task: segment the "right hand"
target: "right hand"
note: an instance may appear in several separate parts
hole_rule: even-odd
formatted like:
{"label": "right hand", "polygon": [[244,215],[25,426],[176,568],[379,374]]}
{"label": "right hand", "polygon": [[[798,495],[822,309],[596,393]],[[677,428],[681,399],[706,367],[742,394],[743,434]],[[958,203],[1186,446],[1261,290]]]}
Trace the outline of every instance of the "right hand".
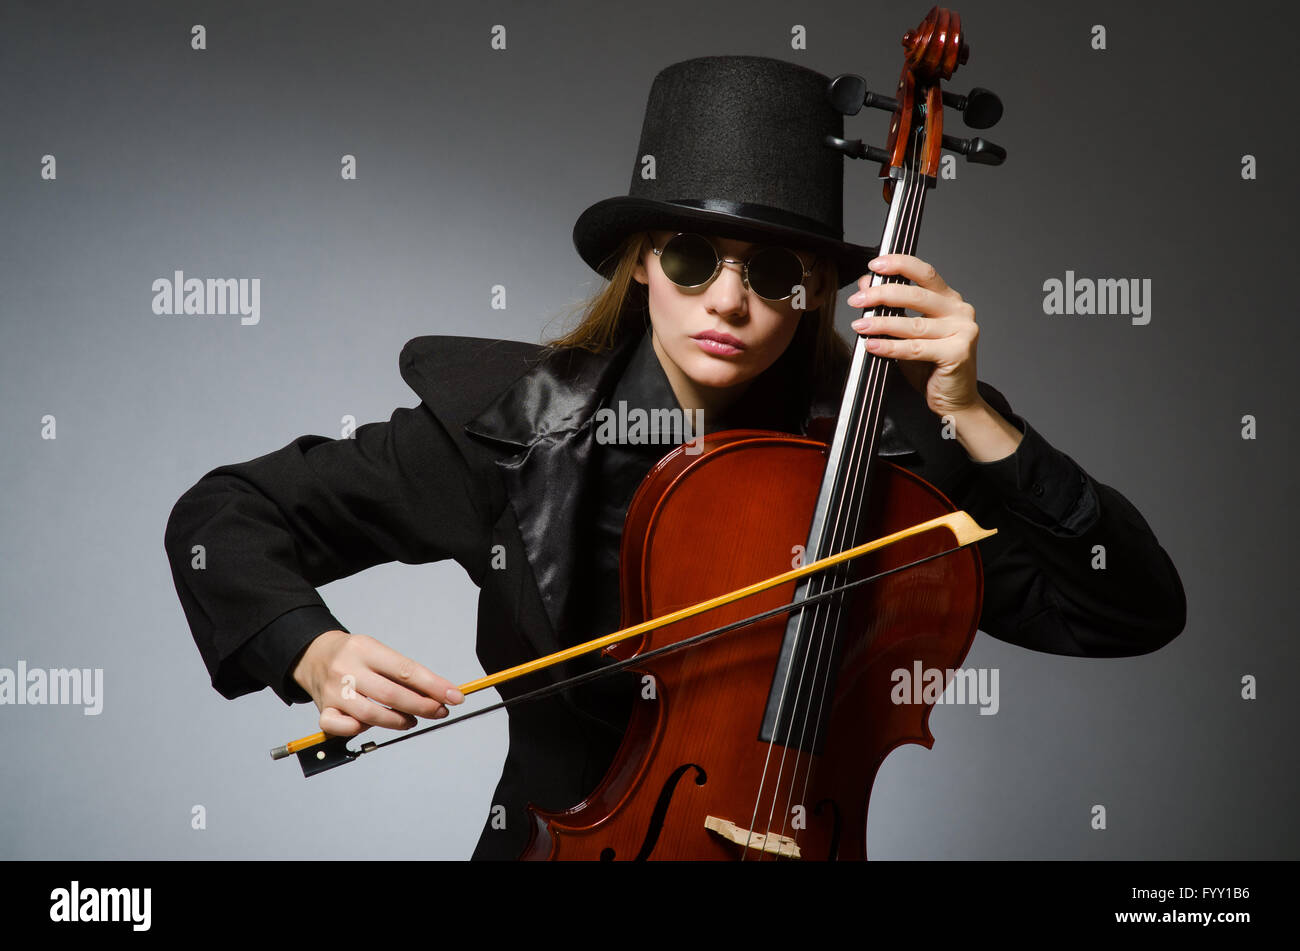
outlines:
{"label": "right hand", "polygon": [[408,729],[416,724],[416,717],[441,719],[449,714],[445,704],[460,704],[465,698],[453,684],[372,637],[333,630],[318,635],[305,650],[293,670],[293,678],[312,698],[320,711],[320,730],[334,736],[355,736],[373,725],[394,729]]}

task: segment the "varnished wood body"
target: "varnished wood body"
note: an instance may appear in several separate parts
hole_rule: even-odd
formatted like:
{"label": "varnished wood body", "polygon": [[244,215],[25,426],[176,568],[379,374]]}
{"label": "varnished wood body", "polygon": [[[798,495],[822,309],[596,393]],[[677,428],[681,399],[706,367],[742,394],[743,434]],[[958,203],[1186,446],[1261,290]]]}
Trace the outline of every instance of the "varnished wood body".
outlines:
{"label": "varnished wood body", "polygon": [[[533,835],[522,859],[739,859],[744,849],[705,829],[706,817],[729,820],[742,828],[794,837],[804,859],[864,859],[869,792],[880,764],[892,749],[909,741],[931,746],[927,704],[896,705],[890,700],[894,669],[957,668],[975,635],[982,594],[982,574],[977,550],[970,547],[856,588],[845,605],[837,636],[845,638],[822,753],[804,753],[757,739],[786,625],[784,613],[646,663],[642,672],[653,676],[655,698],[638,700],[626,737],[605,779],[586,801],[559,814],[533,810]],[[647,476],[628,510],[622,550],[623,624],[627,626],[785,571],[794,565],[795,547],[805,544],[825,464],[826,446],[815,440],[755,431],[733,431],[708,437],[699,456],[675,449]],[[937,488],[881,459],[867,512],[870,538],[884,535],[954,510]],[[609,649],[618,658],[641,653],[793,600],[792,584],[647,634],[643,642]],[[873,553],[857,562],[852,577],[872,574],[954,546],[952,534],[939,530]],[[751,848],[746,859],[774,858]]]}

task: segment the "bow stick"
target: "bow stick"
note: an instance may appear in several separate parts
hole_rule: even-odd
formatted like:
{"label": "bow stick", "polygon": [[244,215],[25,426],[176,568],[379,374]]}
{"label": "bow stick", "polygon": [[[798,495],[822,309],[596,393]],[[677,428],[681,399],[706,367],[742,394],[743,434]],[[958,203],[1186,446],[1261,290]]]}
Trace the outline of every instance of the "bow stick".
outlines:
{"label": "bow stick", "polygon": [[[527,699],[535,699],[599,676],[608,675],[652,656],[674,650],[770,616],[793,609],[885,575],[945,555],[997,533],[996,529],[983,529],[965,512],[960,510],[940,516],[752,584],[583,643],[471,681],[457,688],[466,695],[534,673],[573,659],[802,578],[936,528],[948,528],[957,540],[956,547],[902,566],[825,591],[794,603],[781,606],[627,660],[517,697],[456,718],[455,723]],[[297,753],[306,776],[354,759],[360,754],[452,724],[444,722],[380,744],[369,742],[356,752],[346,747],[347,737],[330,737],[321,732],[292,741],[269,751],[272,759],[281,759]],[[326,748],[315,752],[316,762],[305,752],[318,745]]]}

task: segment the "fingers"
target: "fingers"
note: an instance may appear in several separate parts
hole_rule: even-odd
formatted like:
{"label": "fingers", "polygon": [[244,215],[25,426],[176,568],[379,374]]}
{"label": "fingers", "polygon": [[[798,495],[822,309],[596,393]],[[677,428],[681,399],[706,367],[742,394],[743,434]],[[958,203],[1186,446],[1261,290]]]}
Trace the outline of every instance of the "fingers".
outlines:
{"label": "fingers", "polygon": [[[859,278],[857,291],[848,298],[848,304],[876,310],[917,311],[921,316],[886,314],[864,315],[851,323],[854,331],[864,336],[864,346],[876,356],[898,360],[912,386],[926,395],[928,405],[938,414],[938,407],[967,405],[976,391],[975,354],[979,332],[973,307],[943,280],[932,265],[911,255],[884,254],[869,262],[871,272]],[[871,283],[880,275],[896,276],[915,282],[911,285],[895,282]]]}
{"label": "fingers", "polygon": [[321,710],[319,721],[320,729],[327,734],[338,736],[354,736],[365,730],[367,726],[354,718],[343,713],[336,708],[327,706]]}
{"label": "fingers", "polygon": [[889,316],[875,314],[862,316],[850,322],[851,329],[860,334],[882,334],[915,339],[950,339],[962,347],[973,346],[979,335],[978,325],[972,320],[965,320],[955,317],[924,317]]}
{"label": "fingers", "polygon": [[[873,316],[856,319],[851,326],[854,331],[867,337],[867,346],[873,352],[881,356],[928,360],[940,364],[960,362],[973,352],[978,338],[978,328],[973,322],[954,323],[947,320],[921,317],[890,317]],[[891,340],[871,335],[885,334],[902,339]]]}
{"label": "fingers", "polygon": [[[445,703],[457,704],[463,701],[464,697],[452,682],[436,674],[424,666],[404,656],[372,638],[368,638],[362,645],[373,670],[388,678],[393,684],[405,689],[396,692],[393,697],[419,704],[420,698],[408,699],[418,694],[431,699],[438,705]],[[419,711],[405,706],[398,707],[426,717],[433,714],[419,714]]]}
{"label": "fingers", "polygon": [[969,348],[954,343],[946,339],[939,341],[925,341],[918,339],[891,340],[878,337],[868,337],[866,343],[869,350],[877,356],[929,362],[941,367],[956,366],[969,357]]}
{"label": "fingers", "polygon": [[[872,260],[867,266],[876,274],[899,275],[926,289],[942,296],[961,299],[960,295],[948,285],[931,264],[915,256],[902,254],[884,254]],[[859,289],[864,289],[871,284],[872,273],[867,273],[858,280]]]}
{"label": "fingers", "polygon": [[859,290],[849,297],[847,302],[850,306],[870,308],[887,307],[916,310],[933,318],[954,317],[973,322],[975,314],[973,307],[957,296],[946,295],[914,285],[886,283]]}
{"label": "fingers", "polygon": [[320,729],[327,734],[339,736],[355,736],[375,725],[395,729],[406,729],[418,722],[412,717],[407,717],[408,723],[402,725],[391,722],[376,722],[385,718],[383,714],[396,718],[400,716],[360,697],[360,703],[347,704],[356,709],[361,716],[353,716],[348,712],[337,707],[328,706],[322,709],[319,719]]}
{"label": "fingers", "polygon": [[448,712],[443,703],[438,700],[394,682],[384,675],[368,670],[357,679],[357,692],[375,702],[405,714],[426,718],[444,718]]}
{"label": "fingers", "polygon": [[946,338],[954,333],[954,326],[946,323],[942,318],[912,317],[870,315],[857,318],[851,324],[853,331],[862,334],[886,334],[911,338],[922,338],[935,339]]}
{"label": "fingers", "polygon": [[352,718],[366,726],[377,726],[398,730],[409,729],[417,723],[416,717],[410,714],[391,709],[371,698],[360,690],[345,690],[335,707],[344,715]]}
{"label": "fingers", "polygon": [[364,635],[351,635],[330,657],[326,671],[320,681],[321,695],[318,700],[323,731],[340,735],[354,735],[370,725],[393,729],[408,729],[416,724],[416,717],[443,718],[449,714],[445,704],[463,703],[464,697],[455,685],[374,638]]}
{"label": "fingers", "polygon": [[[870,264],[877,273],[901,275],[917,282],[913,285],[890,283],[871,285],[872,273],[859,278],[859,290],[848,298],[849,305],[867,308],[910,309],[922,313],[919,317],[884,315],[863,316],[852,322],[852,328],[859,333],[886,334],[913,340],[957,337],[958,351],[971,347],[975,333],[975,309],[944,282],[931,265],[911,255],[883,255]],[[926,346],[888,347],[872,347],[880,355],[935,359],[935,348]]]}

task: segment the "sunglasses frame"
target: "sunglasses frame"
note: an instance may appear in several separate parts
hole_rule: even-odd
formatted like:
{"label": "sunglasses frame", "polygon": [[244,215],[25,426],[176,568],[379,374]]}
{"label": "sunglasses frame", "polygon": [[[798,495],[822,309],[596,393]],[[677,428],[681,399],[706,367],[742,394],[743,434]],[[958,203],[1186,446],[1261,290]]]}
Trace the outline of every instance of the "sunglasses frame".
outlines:
{"label": "sunglasses frame", "polygon": [[774,298],[766,297],[751,286],[749,279],[749,259],[764,251],[776,249],[788,252],[797,260],[802,271],[799,286],[804,286],[807,278],[812,274],[818,259],[815,254],[810,265],[805,266],[803,259],[793,249],[780,245],[762,245],[753,249],[745,259],[728,258],[721,255],[711,239],[706,235],[695,232],[677,232],[665,241],[663,249],[656,247],[652,237],[651,246],[655,255],[661,257],[662,253],[675,238],[684,236],[701,238],[712,248],[715,258],[715,266],[709,277],[699,284],[691,285],[681,284],[669,277],[675,286],[690,290],[701,289],[708,286],[718,276],[724,264],[730,263],[740,265],[743,285],[762,299],[773,303],[788,300],[794,296],[793,290],[782,297]]}

